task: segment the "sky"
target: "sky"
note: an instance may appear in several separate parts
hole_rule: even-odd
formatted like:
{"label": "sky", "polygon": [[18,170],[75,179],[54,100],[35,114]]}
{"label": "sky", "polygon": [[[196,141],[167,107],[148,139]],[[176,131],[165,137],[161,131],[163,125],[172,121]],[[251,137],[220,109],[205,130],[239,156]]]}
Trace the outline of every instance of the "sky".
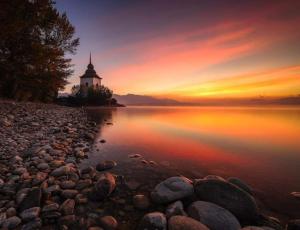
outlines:
{"label": "sky", "polygon": [[80,44],[75,55],[71,56],[74,67],[74,73],[65,89],[68,93],[72,86],[79,83],[79,78],[84,72],[89,61],[89,53],[92,52],[92,61],[98,74],[103,78],[102,83],[118,94],[132,94],[147,95],[193,102],[211,99],[238,98],[238,99],[264,97],[268,98],[294,96],[300,96],[300,0],[256,0],[248,1],[226,0],[115,0],[57,0],[56,6],[60,12],[66,12],[69,19],[76,29],[76,34],[80,39]]}

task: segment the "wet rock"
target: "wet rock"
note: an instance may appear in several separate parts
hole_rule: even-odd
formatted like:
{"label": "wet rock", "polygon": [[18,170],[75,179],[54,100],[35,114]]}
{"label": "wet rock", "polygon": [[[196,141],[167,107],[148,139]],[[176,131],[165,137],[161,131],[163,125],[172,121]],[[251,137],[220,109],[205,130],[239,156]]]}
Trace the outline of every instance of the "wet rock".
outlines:
{"label": "wet rock", "polygon": [[145,210],[150,206],[150,202],[147,196],[140,194],[133,196],[133,201],[134,207],[141,210]]}
{"label": "wet rock", "polygon": [[17,213],[15,208],[13,207],[11,207],[6,210],[6,214],[7,218],[11,217],[16,216]]}
{"label": "wet rock", "polygon": [[167,206],[166,211],[166,217],[169,218],[176,215],[185,216],[187,216],[186,212],[184,210],[183,203],[181,201],[177,201]]}
{"label": "wet rock", "polygon": [[71,167],[66,165],[67,166],[62,166],[52,171],[50,175],[56,177],[58,177],[66,175],[71,172]]}
{"label": "wet rock", "polygon": [[[173,216],[169,219],[168,224],[168,230],[210,230],[205,225],[198,221],[197,221],[194,219],[185,216],[181,216],[177,215],[179,216]],[[227,228],[222,228],[225,229]]]}
{"label": "wet rock", "polygon": [[102,228],[103,226],[104,230],[112,230],[117,229],[118,225],[118,223],[116,219],[112,216],[103,216],[105,217],[101,217],[99,221]]}
{"label": "wet rock", "polygon": [[143,230],[147,229],[152,230],[166,230],[167,228],[167,222],[166,218],[164,214],[159,212],[153,212],[145,215],[140,222],[138,228],[138,230]]}
{"label": "wet rock", "polygon": [[104,161],[97,164],[96,166],[96,170],[101,171],[107,170],[112,168],[116,166],[118,164],[114,161],[108,160],[109,161]]}
{"label": "wet rock", "polygon": [[92,227],[88,228],[88,230],[103,230],[103,228],[99,227]]}
{"label": "wet rock", "polygon": [[60,183],[60,187],[63,189],[71,189],[75,187],[76,185],[76,183],[75,182],[71,180],[66,180],[68,181],[63,181]]}
{"label": "wet rock", "polygon": [[76,190],[81,190],[86,188],[92,185],[92,180],[90,179],[85,179],[83,180],[79,180],[76,184]]}
{"label": "wet rock", "polygon": [[41,229],[42,223],[40,218],[37,218],[27,223],[22,226],[21,230],[36,230]]}
{"label": "wet rock", "polygon": [[88,201],[87,197],[82,194],[77,194],[75,198],[76,203],[79,204],[86,204]]}
{"label": "wet rock", "polygon": [[48,212],[57,211],[59,209],[59,205],[56,203],[50,203],[52,204],[45,205],[42,210],[42,212]]}
{"label": "wet rock", "polygon": [[60,193],[61,190],[59,185],[54,185],[50,186],[48,188],[44,189],[44,192],[47,194],[55,194]]}
{"label": "wet rock", "polygon": [[75,220],[76,222],[76,218],[75,215],[69,215],[61,217],[60,216],[59,221],[60,225],[65,225],[67,226],[74,225],[76,224]]}
{"label": "wet rock", "polygon": [[140,158],[142,156],[139,154],[131,154],[127,156],[130,158]]}
{"label": "wet rock", "polygon": [[106,140],[103,139],[98,142],[102,143],[106,143]]}
{"label": "wet rock", "polygon": [[300,230],[300,219],[296,219],[294,220],[290,220],[287,225],[287,228],[285,229],[290,230]]}
{"label": "wet rock", "polygon": [[209,229],[214,230],[220,230],[224,229],[231,230],[236,230],[241,228],[241,227],[238,221],[235,216],[225,209],[215,204],[207,202],[201,201],[197,201],[193,203],[188,207],[188,215],[193,218],[199,221],[208,227]]}
{"label": "wet rock", "polygon": [[41,163],[37,165],[37,168],[40,170],[45,170],[49,169],[49,165],[46,163]]}
{"label": "wet rock", "polygon": [[152,200],[157,203],[167,203],[181,199],[187,197],[192,196],[194,192],[193,185],[192,185],[190,180],[184,177],[170,177],[156,186],[151,195]]}
{"label": "wet rock", "polygon": [[28,209],[27,209],[23,211],[20,213],[20,217],[21,217],[23,221],[27,222],[38,217],[40,213],[40,207],[33,207]]}
{"label": "wet rock", "polygon": [[291,194],[294,198],[299,199],[300,199],[300,192],[292,192]]}
{"label": "wet rock", "polygon": [[62,197],[66,199],[70,199],[75,198],[75,197],[78,193],[78,191],[73,189],[65,189],[67,190],[63,190],[61,194]]}
{"label": "wet rock", "polygon": [[33,189],[28,192],[28,193],[22,201],[19,206],[19,211],[21,212],[27,209],[35,207],[40,207],[41,201],[42,193],[40,188],[33,188]]}
{"label": "wet rock", "polygon": [[116,182],[114,177],[112,174],[108,173],[103,173],[105,174],[101,174],[98,180],[95,184],[91,194],[90,193],[90,198],[93,200],[102,200],[108,197],[114,190],[116,186]]}
{"label": "wet rock", "polygon": [[236,186],[228,182],[219,180],[211,179],[204,179],[202,180],[198,180],[195,184],[195,192],[199,199],[205,201],[211,202],[216,204],[228,210],[236,216],[241,223],[245,224],[250,223],[248,224],[255,223],[258,219],[259,213],[257,205],[255,199],[249,194],[243,190]]}
{"label": "wet rock", "polygon": [[252,195],[253,194],[252,191],[253,189],[248,185],[240,179],[235,177],[231,177],[227,179],[227,181],[237,186],[243,190],[247,192]]}
{"label": "wet rock", "polygon": [[19,217],[15,216],[13,217],[12,217],[5,219],[2,223],[2,229],[14,229],[19,225],[21,224],[21,219]]}
{"label": "wet rock", "polygon": [[74,214],[75,202],[73,199],[68,199],[64,201],[60,207],[60,210],[63,215],[70,215]]}
{"label": "wet rock", "polygon": [[32,182],[32,184],[33,186],[41,184],[45,179],[46,181],[46,179],[48,175],[47,173],[42,172],[38,172],[35,176]]}
{"label": "wet rock", "polygon": [[205,179],[213,179],[217,180],[226,181],[223,177],[216,175],[208,175],[203,178]]}

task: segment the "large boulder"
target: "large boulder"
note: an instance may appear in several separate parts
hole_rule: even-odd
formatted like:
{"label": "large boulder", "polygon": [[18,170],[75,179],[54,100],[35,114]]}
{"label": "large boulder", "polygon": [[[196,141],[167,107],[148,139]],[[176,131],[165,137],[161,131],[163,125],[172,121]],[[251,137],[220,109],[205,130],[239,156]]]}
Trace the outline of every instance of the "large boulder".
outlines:
{"label": "large boulder", "polygon": [[210,230],[205,225],[198,221],[189,217],[183,216],[174,216],[170,218],[168,222],[168,230]]}
{"label": "large boulder", "polygon": [[167,203],[179,200],[186,197],[192,196],[194,192],[193,186],[191,182],[188,178],[182,177],[170,177],[157,185],[154,189],[155,190],[151,193],[151,197],[154,202],[159,203]]}
{"label": "large boulder", "polygon": [[211,202],[216,204],[228,210],[235,215],[238,219],[243,225],[256,223],[259,217],[259,213],[257,205],[255,199],[249,194],[235,185],[231,183],[225,181],[212,179],[205,179],[199,180],[195,183],[195,192],[199,199],[205,201]]}
{"label": "large boulder", "polygon": [[241,227],[238,221],[234,215],[227,210],[213,203],[202,201],[196,201],[189,206],[187,211],[189,216],[199,221],[208,227],[212,230],[220,230],[224,229],[229,230],[236,230],[241,228]]}
{"label": "large boulder", "polygon": [[240,179],[235,177],[231,177],[227,179],[227,181],[235,185],[245,191],[252,195],[253,194],[252,190],[253,190],[250,186]]}
{"label": "large boulder", "polygon": [[139,224],[138,229],[139,230],[166,230],[167,228],[167,222],[166,218],[164,214],[159,212],[151,212],[153,213],[149,213],[144,216]]}
{"label": "large boulder", "polygon": [[93,200],[99,201],[103,200],[109,196],[114,190],[116,186],[116,182],[114,176],[110,173],[103,173],[99,178],[97,182],[96,182],[92,191],[90,194],[90,198]]}

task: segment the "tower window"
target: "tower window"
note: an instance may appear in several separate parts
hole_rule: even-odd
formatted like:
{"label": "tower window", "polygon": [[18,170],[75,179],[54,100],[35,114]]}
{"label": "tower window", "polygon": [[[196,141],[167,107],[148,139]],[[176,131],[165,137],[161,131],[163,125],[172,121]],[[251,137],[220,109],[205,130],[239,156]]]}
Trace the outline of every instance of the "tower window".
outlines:
{"label": "tower window", "polygon": [[88,87],[88,83],[86,81],[86,87]]}

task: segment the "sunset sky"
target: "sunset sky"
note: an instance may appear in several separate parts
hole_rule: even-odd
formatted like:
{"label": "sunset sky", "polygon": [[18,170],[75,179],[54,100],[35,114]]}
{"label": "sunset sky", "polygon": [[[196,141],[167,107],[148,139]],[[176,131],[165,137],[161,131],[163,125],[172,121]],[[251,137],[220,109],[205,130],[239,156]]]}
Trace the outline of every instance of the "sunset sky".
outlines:
{"label": "sunset sky", "polygon": [[270,0],[249,1],[199,0],[133,0],[129,1],[121,0],[57,0],[57,7],[61,12],[66,11],[71,22],[76,28],[77,35],[80,39],[80,45],[76,55],[72,57],[75,71],[65,91],[70,91],[71,86],[79,83],[79,78],[84,72],[88,63],[89,54],[91,50],[93,63],[97,72],[103,79],[103,84],[113,89],[114,93],[121,94],[129,93],[171,98],[184,101],[200,101],[204,99],[236,98],[279,97],[300,95],[300,0],[286,0],[282,1]]}

